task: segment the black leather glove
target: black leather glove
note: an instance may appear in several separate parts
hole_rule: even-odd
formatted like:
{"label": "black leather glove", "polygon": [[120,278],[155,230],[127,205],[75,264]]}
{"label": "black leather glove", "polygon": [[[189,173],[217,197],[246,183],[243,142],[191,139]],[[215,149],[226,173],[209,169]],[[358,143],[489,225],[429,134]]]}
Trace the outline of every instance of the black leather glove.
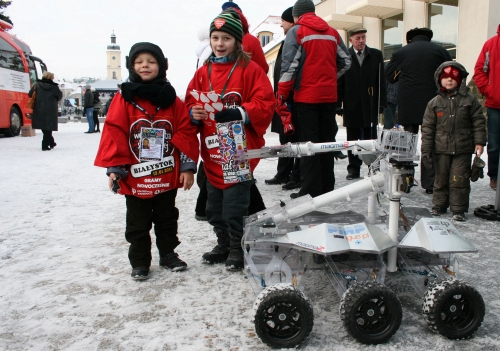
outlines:
{"label": "black leather glove", "polygon": [[481,158],[476,156],[473,161],[471,171],[471,176],[470,178],[472,182],[476,181],[480,178],[484,178],[484,174],[483,169],[485,167],[485,163]]}
{"label": "black leather glove", "polygon": [[233,109],[229,109],[218,112],[214,115],[215,121],[219,123],[242,120],[242,115],[239,109],[235,108]]}
{"label": "black leather glove", "polygon": [[337,107],[336,110],[336,114],[340,116],[343,116],[343,109],[341,107]]}
{"label": "black leather glove", "polygon": [[379,114],[384,113],[385,107],[381,106],[379,108]]}

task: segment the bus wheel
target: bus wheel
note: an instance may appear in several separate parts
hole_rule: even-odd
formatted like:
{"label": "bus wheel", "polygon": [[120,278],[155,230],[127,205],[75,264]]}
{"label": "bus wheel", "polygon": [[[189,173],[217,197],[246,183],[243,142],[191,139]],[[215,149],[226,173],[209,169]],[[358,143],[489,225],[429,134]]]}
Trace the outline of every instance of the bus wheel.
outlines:
{"label": "bus wheel", "polygon": [[20,134],[22,122],[22,117],[20,112],[17,107],[13,106],[10,111],[10,127],[6,128],[5,127],[4,134],[6,137],[12,137],[17,136]]}

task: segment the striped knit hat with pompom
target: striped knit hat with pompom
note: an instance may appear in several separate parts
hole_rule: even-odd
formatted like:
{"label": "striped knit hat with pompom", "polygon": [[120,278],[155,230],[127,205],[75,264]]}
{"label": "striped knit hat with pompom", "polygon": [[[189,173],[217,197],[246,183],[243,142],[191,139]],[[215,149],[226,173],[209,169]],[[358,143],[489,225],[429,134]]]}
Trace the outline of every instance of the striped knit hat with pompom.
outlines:
{"label": "striped knit hat with pompom", "polygon": [[214,31],[222,31],[234,36],[237,41],[241,43],[243,35],[242,23],[238,14],[232,9],[229,9],[219,14],[212,22],[210,26],[210,34]]}

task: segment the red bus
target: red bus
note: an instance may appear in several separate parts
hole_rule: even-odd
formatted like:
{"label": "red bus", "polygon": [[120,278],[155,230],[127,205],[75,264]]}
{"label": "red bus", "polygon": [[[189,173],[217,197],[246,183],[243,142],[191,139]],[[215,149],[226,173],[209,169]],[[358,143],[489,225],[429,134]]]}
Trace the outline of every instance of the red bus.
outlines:
{"label": "red bus", "polygon": [[27,118],[27,114],[33,113],[27,106],[28,98],[28,93],[32,85],[35,84],[37,79],[41,79],[41,75],[46,71],[46,66],[39,58],[32,56],[32,52],[28,45],[15,36],[8,33],[7,31],[13,28],[11,24],[4,21],[0,20],[0,133],[7,137],[12,137],[20,134],[21,126],[26,125],[30,125],[31,121]]}

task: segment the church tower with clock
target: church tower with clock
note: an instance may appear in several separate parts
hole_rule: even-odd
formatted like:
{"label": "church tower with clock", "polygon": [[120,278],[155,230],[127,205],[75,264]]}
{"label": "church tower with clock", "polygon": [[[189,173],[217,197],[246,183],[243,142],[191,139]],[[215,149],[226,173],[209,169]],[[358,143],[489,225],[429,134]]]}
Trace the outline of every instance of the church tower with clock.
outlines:
{"label": "church tower with clock", "polygon": [[113,30],[111,37],[111,43],[107,47],[107,79],[111,79],[122,80],[121,75],[121,55],[120,46],[116,44],[116,37]]}

